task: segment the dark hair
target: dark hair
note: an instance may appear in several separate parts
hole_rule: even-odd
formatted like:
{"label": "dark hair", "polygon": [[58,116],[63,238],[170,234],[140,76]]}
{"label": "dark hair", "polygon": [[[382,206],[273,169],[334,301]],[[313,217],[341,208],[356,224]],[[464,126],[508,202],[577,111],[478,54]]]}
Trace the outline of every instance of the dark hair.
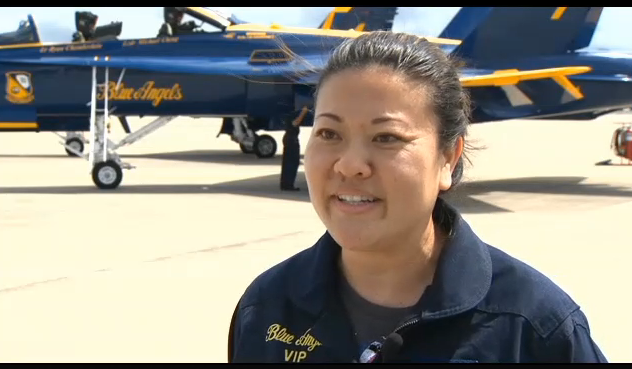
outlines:
{"label": "dark hair", "polygon": [[[457,60],[450,57],[436,45],[423,38],[414,35],[384,31],[375,31],[345,41],[335,49],[320,76],[315,95],[316,100],[320,86],[333,74],[349,69],[358,69],[375,66],[385,66],[403,74],[411,81],[422,84],[428,93],[432,107],[440,125],[439,134],[440,147],[444,149],[453,146],[459,137],[465,138],[470,121],[470,99],[466,91],[462,86],[458,75]],[[451,189],[459,184],[463,176],[465,151],[469,147],[464,144],[464,152],[453,171]]]}

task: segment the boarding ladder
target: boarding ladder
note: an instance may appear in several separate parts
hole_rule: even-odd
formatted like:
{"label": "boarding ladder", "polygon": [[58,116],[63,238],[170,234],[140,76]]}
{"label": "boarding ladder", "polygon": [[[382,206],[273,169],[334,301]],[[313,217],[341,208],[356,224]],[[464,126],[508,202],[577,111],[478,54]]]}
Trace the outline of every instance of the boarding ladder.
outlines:
{"label": "boarding ladder", "polygon": [[[98,83],[97,72],[98,66],[92,66],[91,99],[87,104],[90,108],[90,139],[91,147],[88,154],[80,154],[83,158],[88,160],[93,179],[99,188],[116,188],[119,184],[122,177],[121,169],[134,169],[132,165],[122,162],[116,151],[119,147],[132,144],[176,118],[176,116],[161,116],[138,130],[129,134],[116,144],[109,139],[109,130],[107,125],[109,117],[116,108],[110,108],[109,67],[104,67],[104,83]],[[123,68],[113,91],[119,89],[126,70]],[[103,100],[97,99],[98,88],[103,88]],[[108,61],[107,55],[103,60]]]}

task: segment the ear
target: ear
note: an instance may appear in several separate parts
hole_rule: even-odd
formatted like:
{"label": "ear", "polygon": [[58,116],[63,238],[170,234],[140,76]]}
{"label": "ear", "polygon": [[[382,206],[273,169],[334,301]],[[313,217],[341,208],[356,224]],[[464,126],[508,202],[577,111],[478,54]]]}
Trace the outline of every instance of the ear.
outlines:
{"label": "ear", "polygon": [[453,147],[446,150],[443,154],[443,164],[441,168],[440,176],[439,181],[439,189],[442,191],[447,191],[451,187],[452,183],[452,174],[463,152],[464,145],[464,141],[462,137],[458,137]]}

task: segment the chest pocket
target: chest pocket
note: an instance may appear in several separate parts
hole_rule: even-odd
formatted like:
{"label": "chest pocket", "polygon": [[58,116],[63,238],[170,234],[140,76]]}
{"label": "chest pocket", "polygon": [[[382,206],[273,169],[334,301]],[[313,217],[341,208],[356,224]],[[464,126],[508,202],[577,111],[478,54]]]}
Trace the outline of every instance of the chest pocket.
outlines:
{"label": "chest pocket", "polygon": [[293,330],[280,324],[273,324],[267,327],[265,341],[265,345],[268,346],[266,351],[273,354],[275,362],[290,362],[295,363],[318,362],[323,359],[324,349],[322,342],[316,337],[311,328]]}

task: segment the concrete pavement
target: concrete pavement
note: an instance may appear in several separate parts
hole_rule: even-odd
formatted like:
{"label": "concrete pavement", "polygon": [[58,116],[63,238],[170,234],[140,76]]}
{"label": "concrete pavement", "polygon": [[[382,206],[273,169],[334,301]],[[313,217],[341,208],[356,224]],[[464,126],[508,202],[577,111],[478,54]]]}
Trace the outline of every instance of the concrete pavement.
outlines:
{"label": "concrete pavement", "polygon": [[[309,202],[302,172],[297,183],[304,191],[290,194],[278,192],[281,146],[277,157],[265,161],[243,153],[226,137],[215,138],[219,120],[181,118],[119,153],[139,168],[125,172],[122,186],[114,192],[99,192],[91,182],[87,162],[66,156],[56,137],[48,133],[0,133],[0,361],[41,362],[225,362],[228,323],[236,301],[253,278],[272,265],[313,244],[324,230]],[[467,183],[450,197],[482,238],[542,271],[569,292],[587,314],[594,337],[610,361],[630,361],[632,321],[624,309],[630,303],[628,283],[632,278],[628,261],[632,255],[629,231],[632,212],[632,166],[595,166],[596,162],[613,157],[608,145],[615,127],[611,120],[631,118],[615,115],[591,122],[513,121],[473,126],[472,137],[487,148],[472,155],[473,166],[466,171]],[[301,139],[304,147],[310,130],[303,128]],[[113,124],[113,134],[122,139],[121,128]],[[282,133],[273,133],[280,147]],[[132,128],[139,126],[139,121],[131,120]]]}

